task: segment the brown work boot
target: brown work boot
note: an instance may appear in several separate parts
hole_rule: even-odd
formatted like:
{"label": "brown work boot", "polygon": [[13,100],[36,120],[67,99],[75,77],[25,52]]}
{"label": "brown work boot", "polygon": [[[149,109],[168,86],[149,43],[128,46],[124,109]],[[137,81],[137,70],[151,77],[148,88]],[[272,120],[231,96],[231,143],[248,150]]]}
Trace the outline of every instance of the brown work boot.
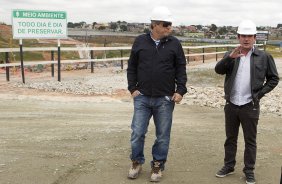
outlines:
{"label": "brown work boot", "polygon": [[149,181],[154,182],[159,182],[161,180],[162,176],[162,172],[160,167],[161,163],[156,161],[153,163],[151,174],[151,180]]}
{"label": "brown work boot", "polygon": [[132,179],[136,179],[139,175],[140,171],[141,173],[142,168],[142,164],[140,164],[136,161],[132,161],[132,165],[129,170],[128,174],[128,178]]}

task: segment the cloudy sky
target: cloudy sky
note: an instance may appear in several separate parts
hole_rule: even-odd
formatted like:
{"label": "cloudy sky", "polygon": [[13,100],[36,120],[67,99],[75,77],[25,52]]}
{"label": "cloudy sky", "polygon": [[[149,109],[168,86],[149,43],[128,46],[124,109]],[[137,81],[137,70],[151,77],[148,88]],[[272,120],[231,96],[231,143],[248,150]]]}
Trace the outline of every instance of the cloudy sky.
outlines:
{"label": "cloudy sky", "polygon": [[0,21],[11,25],[11,13],[12,9],[42,10],[65,11],[67,12],[68,22],[77,22],[84,21],[88,23],[97,22],[125,21],[128,22],[144,22],[149,23],[151,10],[152,11],[153,7],[160,5],[166,6],[172,11],[174,20],[175,20],[174,25],[191,25],[196,24],[206,25],[215,24],[218,26],[227,25],[236,26],[244,19],[251,19],[259,26],[271,26],[276,27],[278,23],[282,23],[282,0],[168,0],[88,0],[0,0]]}

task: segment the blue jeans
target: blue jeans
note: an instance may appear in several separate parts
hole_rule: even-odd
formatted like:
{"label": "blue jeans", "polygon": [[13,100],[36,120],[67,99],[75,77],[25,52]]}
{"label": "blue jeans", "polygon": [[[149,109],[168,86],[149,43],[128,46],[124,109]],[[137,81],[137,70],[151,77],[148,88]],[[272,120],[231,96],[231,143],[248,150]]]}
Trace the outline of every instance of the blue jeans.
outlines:
{"label": "blue jeans", "polygon": [[153,116],[155,126],[156,130],[156,139],[152,148],[153,161],[157,161],[161,163],[161,169],[164,170],[164,163],[166,162],[169,148],[170,136],[172,121],[172,116],[175,104],[172,100],[170,96],[160,97],[153,97],[142,95],[140,95],[134,98],[134,113],[132,122],[131,127],[132,131],[131,138],[131,144],[132,152],[130,156],[131,160],[136,161],[142,164],[145,162],[144,151],[145,135],[147,132],[150,118]]}

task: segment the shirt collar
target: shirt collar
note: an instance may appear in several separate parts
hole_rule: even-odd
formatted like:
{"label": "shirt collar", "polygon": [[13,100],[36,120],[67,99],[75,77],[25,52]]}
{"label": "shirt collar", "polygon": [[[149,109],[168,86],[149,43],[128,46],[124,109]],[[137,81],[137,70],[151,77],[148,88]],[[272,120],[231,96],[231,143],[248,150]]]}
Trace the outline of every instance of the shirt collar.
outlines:
{"label": "shirt collar", "polygon": [[160,42],[160,40],[156,40],[152,37],[152,33],[150,31],[150,36],[153,41],[155,42],[156,46],[158,46]]}

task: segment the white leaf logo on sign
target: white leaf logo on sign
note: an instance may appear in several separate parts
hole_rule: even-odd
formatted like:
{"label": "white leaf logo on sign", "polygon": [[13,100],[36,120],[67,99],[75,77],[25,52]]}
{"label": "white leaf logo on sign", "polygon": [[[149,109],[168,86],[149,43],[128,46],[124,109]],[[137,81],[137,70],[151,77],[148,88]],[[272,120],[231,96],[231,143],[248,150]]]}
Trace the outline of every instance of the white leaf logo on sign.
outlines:
{"label": "white leaf logo on sign", "polygon": [[17,10],[16,15],[16,17],[19,17],[20,14]]}

